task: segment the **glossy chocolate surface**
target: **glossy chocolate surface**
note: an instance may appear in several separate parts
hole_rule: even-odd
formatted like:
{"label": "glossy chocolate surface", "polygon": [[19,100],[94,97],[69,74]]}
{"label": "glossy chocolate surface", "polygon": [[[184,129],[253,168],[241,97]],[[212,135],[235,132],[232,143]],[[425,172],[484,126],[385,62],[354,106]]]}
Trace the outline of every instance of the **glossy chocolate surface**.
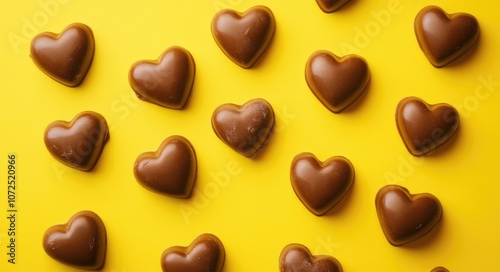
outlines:
{"label": "glossy chocolate surface", "polygon": [[414,241],[422,237],[431,231],[440,221],[443,213],[441,204],[436,197],[428,193],[416,194],[410,194],[406,188],[396,185],[387,185],[379,190],[376,197],[376,209],[381,227],[389,243],[395,246],[400,246]]}
{"label": "glossy chocolate surface", "polygon": [[370,80],[370,73],[368,65],[364,59],[355,55],[348,55],[341,58],[328,51],[317,51],[310,56],[306,64],[305,74],[306,82],[313,93],[325,107],[334,113],[339,113],[351,105],[354,101],[360,97],[367,87]]}
{"label": "glossy chocolate surface", "polygon": [[323,12],[328,13],[334,12],[338,10],[344,6],[352,0],[316,0],[317,3],[320,8]]}
{"label": "glossy chocolate surface", "polygon": [[273,129],[275,121],[274,113],[272,107],[266,100],[258,98],[249,101],[241,106],[233,104],[224,104],[216,108],[212,116],[212,127],[218,137],[227,145],[237,152],[247,157],[251,157],[264,147]]}
{"label": "glossy chocolate surface", "polygon": [[331,256],[323,255],[312,255],[308,248],[300,244],[290,244],[285,247],[280,254],[279,263],[280,272],[342,272],[343,268],[337,259]]}
{"label": "glossy chocolate surface", "polygon": [[169,248],[164,251],[161,257],[161,267],[164,272],[221,272],[225,261],[225,250],[221,241],[214,234],[202,234],[195,239],[188,247],[175,246]]}
{"label": "glossy chocolate surface", "polygon": [[270,9],[264,6],[255,6],[243,13],[240,13],[229,9],[225,9],[218,12],[213,19],[211,27],[213,37],[220,48],[228,58],[238,65],[244,68],[251,68],[261,56],[270,43],[273,37],[275,31],[276,25],[274,16]]}
{"label": "glossy chocolate surface", "polygon": [[291,166],[290,177],[293,189],[298,197],[308,210],[314,214],[319,216],[326,213],[341,201],[351,187],[354,182],[354,169],[350,161],[343,157],[332,157],[324,162],[320,162],[312,153],[301,153],[294,158]]}
{"label": "glossy chocolate surface", "polygon": [[91,29],[86,25],[79,23],[75,23],[66,27],[59,35],[54,33],[46,32],[39,34],[33,38],[31,45],[31,57],[37,67],[50,77],[59,82],[70,87],[75,87],[81,84],[91,65],[93,58],[95,47],[94,37]]}
{"label": "glossy chocolate surface", "polygon": [[448,14],[440,8],[436,6],[427,6],[420,11],[417,15],[414,23],[415,33],[420,47],[432,65],[439,68],[444,66],[455,60],[464,54],[473,47],[479,37],[480,30],[478,21],[475,17],[469,14],[463,13]]}
{"label": "glossy chocolate surface", "polygon": [[436,267],[430,272],[449,272],[449,270],[444,267]]}
{"label": "glossy chocolate surface", "polygon": [[104,224],[98,215],[90,211],[80,211],[73,216],[66,224],[51,226],[45,233],[43,239],[43,246],[46,253],[54,259],[69,266],[81,269],[94,270],[99,270],[103,267],[105,262],[107,242],[106,231]]}
{"label": "glossy chocolate surface", "polygon": [[415,156],[420,156],[430,154],[450,140],[455,135],[458,130],[460,121],[458,111],[450,105],[444,103],[432,105],[428,104],[420,98],[412,97],[407,97],[400,101],[396,110],[396,122],[399,133],[406,147],[411,154]]}
{"label": "glossy chocolate surface", "polygon": [[46,146],[51,155],[57,160],[70,167],[83,171],[91,171],[96,164],[103,150],[105,144],[109,138],[109,132],[107,123],[103,116],[98,113],[90,111],[80,112],[71,122],[61,121],[55,121],[48,125],[45,131],[44,140]]}
{"label": "glossy chocolate surface", "polygon": [[147,152],[140,155],[136,160],[134,167],[134,174],[137,181],[144,187],[149,190],[169,196],[180,198],[187,198],[191,195],[197,175],[197,162],[194,149],[189,141],[185,138],[181,136],[170,136],[164,140],[156,152]]}
{"label": "glossy chocolate surface", "polygon": [[143,100],[164,107],[175,109],[182,109],[187,102],[191,92],[195,76],[195,63],[191,54],[186,49],[176,46],[168,48],[156,61],[149,61],[145,60],[139,61],[132,65],[129,74],[129,82],[138,97]]}

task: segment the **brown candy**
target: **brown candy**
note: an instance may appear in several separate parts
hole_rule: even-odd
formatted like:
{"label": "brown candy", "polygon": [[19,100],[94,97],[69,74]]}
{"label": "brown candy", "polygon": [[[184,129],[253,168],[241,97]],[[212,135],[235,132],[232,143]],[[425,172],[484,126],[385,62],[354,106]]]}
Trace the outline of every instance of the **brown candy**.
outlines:
{"label": "brown candy", "polygon": [[209,234],[203,234],[198,237],[187,247],[176,246],[166,249],[161,256],[161,267],[164,272],[221,272],[225,261],[225,251],[222,242],[215,235]]}
{"label": "brown candy", "polygon": [[331,256],[321,255],[313,256],[307,247],[300,244],[290,244],[285,247],[281,252],[279,264],[280,272],[341,272],[344,270],[338,260]]}
{"label": "brown candy", "polygon": [[190,95],[194,80],[195,74],[195,64],[192,56],[187,50],[181,47],[176,46],[168,48],[156,61],[141,60],[132,65],[129,74],[129,82],[138,97],[143,100],[164,107],[175,109],[182,109],[187,102]]}
{"label": "brown candy", "polygon": [[316,0],[317,3],[321,10],[326,13],[330,13],[334,12],[338,10],[344,6],[352,0]]}
{"label": "brown candy", "polygon": [[474,46],[479,37],[480,30],[478,21],[474,16],[464,13],[447,14],[440,8],[436,6],[427,6],[418,13],[415,19],[414,25],[416,37],[420,47],[432,65],[439,68],[448,64],[463,55]]}
{"label": "brown candy", "polygon": [[370,80],[370,72],[366,61],[361,57],[354,55],[348,55],[341,58],[328,51],[317,51],[310,56],[307,62],[305,72],[306,82],[313,93],[320,101],[324,106],[334,113],[339,113],[351,105],[354,101],[360,97],[367,87]]}
{"label": "brown candy", "polygon": [[66,224],[51,226],[45,233],[43,239],[43,246],[46,253],[54,259],[69,266],[81,269],[94,270],[99,270],[104,266],[105,260],[107,243],[106,230],[104,224],[98,215],[90,211],[80,211],[70,218]]}
{"label": "brown candy", "polygon": [[59,82],[70,87],[76,87],[81,83],[88,71],[92,62],[95,48],[94,36],[91,29],[86,25],[79,23],[75,23],[66,27],[59,35],[48,32],[41,33],[34,37],[31,44],[31,57],[35,64],[46,74],[50,77]]}
{"label": "brown candy", "polygon": [[291,167],[291,171],[290,175],[292,186],[297,196],[310,212],[319,216],[326,213],[340,202],[352,186],[354,179],[354,169],[350,161],[343,157],[332,157],[324,162],[320,162],[312,153],[301,153],[294,157]]}
{"label": "brown candy", "polygon": [[170,136],[164,140],[156,152],[147,152],[140,155],[136,160],[134,167],[134,174],[137,181],[144,187],[149,190],[169,196],[180,198],[187,198],[191,195],[195,182],[197,171],[197,163],[194,149],[189,141],[185,138],[181,136]]}
{"label": "brown candy", "polygon": [[47,148],[50,153],[55,159],[68,166],[83,171],[89,171],[93,169],[99,158],[103,150],[105,144],[109,139],[109,132],[107,123],[103,116],[98,113],[90,111],[86,111],[79,114],[70,122],[62,121],[56,121],[49,124],[45,131],[44,141]]}
{"label": "brown candy", "polygon": [[244,68],[251,68],[261,56],[270,43],[274,34],[276,25],[274,16],[270,9],[264,6],[255,6],[243,13],[241,13],[228,9],[219,11],[212,20],[211,28],[214,39],[220,48],[228,58],[238,65]]}
{"label": "brown candy", "polygon": [[459,126],[459,116],[457,110],[450,105],[442,103],[440,104],[430,105],[419,98],[413,97],[407,97],[400,101],[396,110],[396,124],[400,135],[406,147],[411,154],[415,156],[420,156],[431,153],[449,141],[458,130]]}
{"label": "brown candy", "polygon": [[266,100],[258,98],[249,101],[241,106],[233,104],[224,104],[216,108],[212,116],[212,127],[218,137],[227,145],[239,153],[247,157],[251,157],[264,147],[273,129],[275,121],[274,113],[272,107]]}
{"label": "brown candy", "polygon": [[406,188],[396,185],[387,185],[379,190],[376,197],[376,209],[381,227],[389,243],[395,246],[400,246],[416,240],[422,237],[428,233],[440,222],[442,215],[442,207],[438,199],[433,195],[426,193],[412,195]]}
{"label": "brown candy", "polygon": [[430,272],[449,272],[449,270],[443,267],[436,267]]}

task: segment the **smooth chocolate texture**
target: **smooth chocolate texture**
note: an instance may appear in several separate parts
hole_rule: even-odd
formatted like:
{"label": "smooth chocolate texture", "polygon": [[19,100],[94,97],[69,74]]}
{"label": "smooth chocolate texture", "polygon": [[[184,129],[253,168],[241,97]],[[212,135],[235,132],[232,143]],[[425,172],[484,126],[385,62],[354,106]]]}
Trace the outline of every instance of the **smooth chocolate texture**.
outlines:
{"label": "smooth chocolate texture", "polygon": [[95,43],[92,30],[86,25],[81,23],[75,23],[68,26],[59,34],[48,32],[41,33],[34,37],[31,44],[31,51],[30,55],[37,67],[50,77],[64,85],[71,87],[75,87],[81,84],[89,69],[93,59],[95,48]]}
{"label": "smooth chocolate texture", "polygon": [[442,146],[454,136],[458,130],[460,121],[458,111],[451,106],[443,103],[432,105],[428,104],[420,98],[414,97],[408,97],[401,100],[398,105],[396,111],[396,124],[400,135],[408,151],[414,156],[429,155]]}
{"label": "smooth chocolate texture", "polygon": [[430,271],[432,272],[449,272],[449,270],[444,267],[440,267],[442,266],[438,267],[435,267],[435,268]]}
{"label": "smooth chocolate texture", "polygon": [[221,272],[225,261],[225,250],[222,243],[219,238],[212,234],[202,234],[195,239],[188,247],[176,246],[166,249],[161,256],[161,267],[164,272]]}
{"label": "smooth chocolate texture", "polygon": [[61,121],[55,121],[48,125],[45,131],[44,140],[46,147],[52,156],[60,162],[70,167],[83,171],[91,171],[97,163],[106,143],[109,138],[109,131],[107,123],[104,117],[98,113],[90,111],[80,112],[71,122]]}
{"label": "smooth chocolate texture", "polygon": [[352,0],[316,0],[317,3],[321,10],[326,13],[331,13],[336,11],[340,9],[351,1]]}
{"label": "smooth chocolate texture", "polygon": [[134,63],[131,68],[129,74],[129,83],[139,99],[164,107],[174,109],[182,109],[186,104],[190,95],[194,81],[195,75],[195,63],[191,54],[185,49],[181,47],[176,46],[166,49],[158,59],[154,61],[144,60]]}
{"label": "smooth chocolate texture", "polygon": [[305,75],[306,81],[310,89],[323,105],[333,113],[340,113],[356,101],[367,88],[370,80],[370,72],[367,63],[362,57],[355,55],[348,55],[343,57],[339,57],[332,53],[327,51],[321,50],[313,53],[308,59],[306,64]]}
{"label": "smooth chocolate texture", "polygon": [[312,255],[309,249],[301,244],[288,244],[282,251],[279,258],[279,266],[280,272],[342,272],[343,269],[339,261],[335,258],[331,256],[325,255]]}
{"label": "smooth chocolate texture", "polygon": [[447,65],[463,55],[473,47],[479,38],[480,30],[478,20],[473,16],[466,13],[460,13],[448,14],[439,7],[435,6],[427,6],[420,11],[417,15],[414,22],[414,27],[417,40],[421,49],[433,66],[439,68]]}
{"label": "smooth chocolate texture", "polygon": [[107,239],[105,225],[98,215],[90,211],[80,211],[70,218],[66,224],[56,225],[49,228],[45,233],[43,239],[43,247],[46,253],[54,259],[66,265],[80,269],[93,270],[100,270],[104,266],[106,255]]}
{"label": "smooth chocolate texture", "polygon": [[353,166],[349,160],[340,156],[332,157],[323,162],[319,161],[312,153],[301,153],[294,157],[291,166],[290,177],[292,186],[296,194],[300,200],[310,212],[318,216],[324,215],[342,200],[354,183],[354,178],[355,174]]}
{"label": "smooth chocolate texture", "polygon": [[381,227],[389,243],[395,246],[400,246],[414,241],[429,233],[440,221],[442,217],[442,207],[438,199],[434,196],[428,193],[412,194],[406,188],[396,185],[387,185],[379,190],[376,196],[376,207],[377,213]]}
{"label": "smooth chocolate texture", "polygon": [[241,106],[234,104],[224,104],[216,108],[212,116],[212,126],[215,133],[224,143],[237,152],[247,157],[252,157],[265,146],[272,132],[275,122],[275,118],[273,110],[270,104],[264,99],[257,98],[249,101]]}
{"label": "smooth chocolate texture", "polygon": [[240,66],[247,69],[252,67],[261,56],[269,45],[275,32],[276,24],[274,16],[271,10],[264,6],[255,6],[243,13],[229,9],[225,9],[218,12],[213,19],[211,26],[212,34],[217,44],[227,57]]}
{"label": "smooth chocolate texture", "polygon": [[197,174],[197,162],[194,149],[189,141],[184,137],[175,135],[167,138],[160,145],[156,152],[147,152],[138,156],[134,165],[134,175],[137,181],[145,188],[154,192],[160,193],[168,196],[180,198],[189,198],[192,192],[195,182]]}

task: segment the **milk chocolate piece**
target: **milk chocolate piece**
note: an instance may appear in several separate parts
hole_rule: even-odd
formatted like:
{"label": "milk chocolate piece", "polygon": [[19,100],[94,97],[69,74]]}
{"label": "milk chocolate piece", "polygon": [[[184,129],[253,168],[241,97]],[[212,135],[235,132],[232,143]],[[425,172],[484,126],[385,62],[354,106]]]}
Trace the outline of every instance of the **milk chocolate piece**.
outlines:
{"label": "milk chocolate piece", "polygon": [[338,10],[344,6],[352,0],[316,0],[317,3],[321,10],[326,13],[330,13],[334,12]]}
{"label": "milk chocolate piece", "polygon": [[331,256],[323,255],[312,255],[308,248],[300,244],[290,244],[285,247],[281,252],[279,264],[280,272],[342,272],[343,268],[337,259]]}
{"label": "milk chocolate piece", "polygon": [[143,100],[164,107],[175,109],[183,109],[191,93],[195,75],[195,64],[192,56],[187,50],[181,47],[175,46],[169,48],[155,61],[141,60],[132,65],[129,74],[129,82],[138,97]]}
{"label": "milk chocolate piece", "polygon": [[449,272],[449,270],[443,267],[436,267],[430,272]]}
{"label": "milk chocolate piece", "polygon": [[348,55],[343,57],[339,57],[329,51],[317,51],[310,56],[307,62],[305,72],[306,82],[313,93],[325,107],[334,113],[339,113],[351,105],[354,101],[360,97],[367,87],[370,80],[370,72],[366,61],[361,57],[354,55]]}
{"label": "milk chocolate piece", "polygon": [[71,122],[61,121],[56,121],[49,124],[45,131],[44,141],[47,148],[50,153],[55,159],[68,166],[83,171],[91,171],[96,164],[103,150],[105,144],[109,138],[109,132],[107,123],[103,116],[98,113],[90,111],[80,112]]}
{"label": "milk chocolate piece", "polygon": [[227,145],[239,153],[247,157],[251,157],[264,147],[273,129],[275,121],[274,113],[272,107],[266,100],[258,98],[249,101],[241,106],[233,104],[224,104],[216,108],[212,116],[212,127],[218,137]]}
{"label": "milk chocolate piece", "polygon": [[444,103],[432,105],[428,104],[420,98],[412,97],[407,97],[400,101],[396,110],[396,122],[399,133],[408,151],[414,156],[420,156],[430,154],[450,140],[456,133],[459,127],[459,115],[456,109],[449,105]]}
{"label": "milk chocolate piece", "polygon": [[436,6],[427,6],[418,13],[415,19],[414,25],[416,37],[420,47],[432,65],[438,68],[446,65],[463,55],[474,46],[479,37],[480,30],[478,21],[474,16],[464,13],[447,14],[440,8]]}
{"label": "milk chocolate piece", "polygon": [[81,23],[75,23],[66,27],[59,35],[54,33],[46,32],[39,34],[33,38],[31,45],[31,57],[37,67],[50,77],[63,84],[70,87],[76,87],[81,83],[88,71],[92,62],[95,48],[94,37],[92,31],[88,26]]}
{"label": "milk chocolate piece", "polygon": [[406,188],[396,185],[387,185],[379,190],[376,196],[376,209],[381,227],[389,243],[395,246],[400,246],[416,240],[422,237],[428,233],[440,222],[442,215],[442,207],[438,199],[433,195],[426,193],[412,195]]}
{"label": "milk chocolate piece", "polygon": [[354,169],[350,161],[343,157],[338,156],[330,158],[324,162],[320,162],[312,153],[300,153],[293,160],[291,167],[290,177],[293,189],[298,197],[309,211],[318,216],[323,215],[339,203],[351,187],[354,181]]}
{"label": "milk chocolate piece", "polygon": [[144,187],[149,190],[169,196],[180,198],[189,198],[193,189],[197,173],[197,163],[194,149],[189,141],[185,138],[181,136],[170,136],[164,140],[156,152],[147,152],[140,155],[136,160],[134,167],[134,174],[137,181]]}
{"label": "milk chocolate piece", "polygon": [[103,267],[105,262],[107,242],[106,231],[104,224],[98,215],[90,211],[80,211],[70,218],[66,224],[51,226],[45,233],[43,239],[43,246],[46,253],[54,259],[66,265],[80,269],[93,270],[99,270]]}
{"label": "milk chocolate piece", "polygon": [[243,13],[241,13],[228,9],[221,10],[215,16],[212,21],[211,28],[213,36],[217,44],[227,57],[240,66],[244,68],[251,68],[261,56],[270,43],[273,37],[276,25],[274,16],[270,9],[264,6],[255,6]]}
{"label": "milk chocolate piece", "polygon": [[225,261],[225,251],[222,242],[214,234],[203,234],[198,237],[187,247],[176,246],[166,249],[161,256],[161,267],[164,272],[221,272]]}

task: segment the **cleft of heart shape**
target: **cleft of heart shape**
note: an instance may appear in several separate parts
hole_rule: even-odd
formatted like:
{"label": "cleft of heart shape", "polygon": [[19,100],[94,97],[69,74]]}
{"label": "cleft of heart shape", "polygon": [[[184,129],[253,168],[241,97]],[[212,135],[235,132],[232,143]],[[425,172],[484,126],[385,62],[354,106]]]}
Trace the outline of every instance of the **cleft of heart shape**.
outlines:
{"label": "cleft of heart shape", "polygon": [[59,35],[54,33],[48,32],[40,33],[32,39],[30,50],[30,55],[36,66],[51,78],[69,87],[75,87],[81,84],[87,73],[91,65],[93,59],[95,48],[95,43],[92,30],[86,25],[81,23],[75,23],[66,27]]}
{"label": "cleft of heart shape", "polygon": [[293,189],[300,200],[310,212],[318,216],[324,215],[341,201],[345,196],[354,183],[354,168],[349,160],[340,156],[332,157],[321,163],[312,153],[301,153],[294,157],[291,165],[290,178]]}
{"label": "cleft of heart shape", "polygon": [[161,256],[161,267],[164,272],[221,272],[225,261],[225,250],[223,245],[219,238],[212,234],[206,233],[199,236],[187,247],[177,246],[171,247],[166,249]]}
{"label": "cleft of heart shape", "polygon": [[195,63],[191,54],[184,48],[177,46],[173,46],[164,51],[158,59],[154,61],[144,60],[139,61],[133,64],[129,72],[129,82],[132,88],[138,97],[143,100],[163,107],[174,109],[181,109],[185,107],[191,93],[195,76]]}
{"label": "cleft of heart shape", "polygon": [[279,266],[280,272],[342,272],[343,269],[339,261],[335,258],[331,256],[325,255],[312,255],[308,248],[301,244],[288,244],[282,251],[280,255],[279,262]]}
{"label": "cleft of heart shape", "polygon": [[313,53],[306,62],[305,76],[307,84],[312,92],[325,107],[334,113],[339,113],[347,108],[357,100],[367,88],[370,80],[370,72],[367,63],[362,57],[355,55],[348,55],[343,57],[339,57],[328,51],[321,50]]}

